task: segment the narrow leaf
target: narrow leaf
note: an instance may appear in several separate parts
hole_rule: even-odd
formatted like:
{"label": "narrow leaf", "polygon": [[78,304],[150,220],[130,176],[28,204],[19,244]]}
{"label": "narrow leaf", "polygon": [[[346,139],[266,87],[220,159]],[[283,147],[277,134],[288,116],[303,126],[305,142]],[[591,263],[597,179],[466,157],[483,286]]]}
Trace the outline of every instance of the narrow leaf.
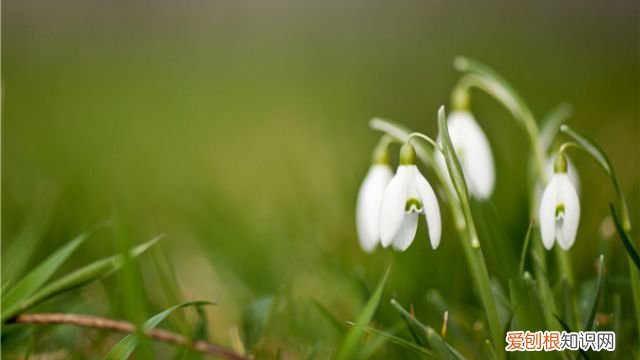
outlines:
{"label": "narrow leaf", "polygon": [[358,316],[354,326],[349,330],[336,353],[336,359],[349,359],[353,357],[353,355],[357,348],[358,344],[364,333],[364,330],[371,320],[377,308],[381,298],[384,287],[390,271],[390,267],[388,267],[373,294],[363,308]]}
{"label": "narrow leaf", "polygon": [[[554,315],[556,319],[561,326],[564,331],[569,333],[574,332],[569,325],[565,322],[556,314]],[[580,347],[579,346],[578,350],[585,360],[589,360],[589,357],[587,352]]]}
{"label": "narrow leaf", "polygon": [[438,129],[442,142],[443,150],[449,174],[458,195],[462,201],[467,201],[468,197],[468,190],[461,167],[449,134],[443,105],[438,109]]}
{"label": "narrow leaf", "polygon": [[592,301],[591,300],[590,312],[586,322],[584,326],[584,331],[591,331],[595,324],[595,318],[600,298],[601,293],[604,287],[605,275],[605,269],[604,256],[600,255],[599,259],[598,268],[598,275],[597,284]]}
{"label": "narrow leaf", "polygon": [[[107,360],[111,360],[128,359],[134,351],[139,342],[139,334],[130,334],[126,336],[111,349],[104,359]],[[173,312],[183,307],[191,306],[212,305],[212,302],[204,301],[190,301],[192,302],[187,302],[173,306],[155,315],[147,320],[143,325],[144,331],[147,331],[156,327]]]}
{"label": "narrow leaf", "polygon": [[242,320],[243,338],[245,347],[250,351],[255,346],[260,339],[270,317],[275,301],[275,296],[266,296],[248,305],[244,310],[242,316]]}
{"label": "narrow leaf", "polygon": [[[11,312],[3,312],[2,317],[3,322],[19,313],[44,301],[51,297],[70,290],[80,287],[100,278],[107,276],[121,268],[124,263],[124,254],[120,254],[96,261],[70,273],[55,281],[41,289],[23,302]],[[128,256],[135,257],[143,253],[157,242],[160,237],[157,237],[134,248],[129,252]]]}
{"label": "narrow leaf", "polygon": [[432,358],[437,358],[434,352],[428,349],[396,336],[392,333],[380,330],[373,327],[367,326],[364,330],[366,333],[383,337],[386,340],[401,347]]}
{"label": "narrow leaf", "polygon": [[461,360],[465,358],[456,350],[448,344],[430,327],[425,325],[418,320],[398,303],[395,299],[391,299],[391,303],[401,314],[404,318],[420,328],[425,333],[428,342],[431,347],[441,359],[446,359]]}
{"label": "narrow leaf", "polygon": [[618,233],[629,256],[632,260],[638,270],[640,270],[640,256],[633,243],[624,229],[616,212],[614,206],[610,202],[610,209],[615,226]]}
{"label": "narrow leaf", "polygon": [[3,313],[12,313],[20,306],[20,302],[24,301],[42,286],[58,269],[68,258],[88,237],[88,233],[83,233],[59,249],[42,262],[24,277],[2,297],[2,303]]}

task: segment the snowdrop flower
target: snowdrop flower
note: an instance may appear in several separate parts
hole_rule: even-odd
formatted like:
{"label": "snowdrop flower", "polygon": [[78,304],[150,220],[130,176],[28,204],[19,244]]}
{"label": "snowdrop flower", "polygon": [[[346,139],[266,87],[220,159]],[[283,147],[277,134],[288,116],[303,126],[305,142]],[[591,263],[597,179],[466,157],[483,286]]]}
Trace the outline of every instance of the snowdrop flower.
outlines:
{"label": "snowdrop flower", "polygon": [[556,158],[554,169],[554,173],[545,189],[543,193],[539,210],[539,214],[541,234],[543,243],[546,249],[551,249],[556,239],[561,248],[568,250],[573,244],[576,237],[580,215],[580,208],[579,199],[575,187],[567,173],[567,159],[560,153]]}
{"label": "snowdrop flower", "polygon": [[[493,191],[495,183],[495,173],[493,157],[491,149],[488,140],[483,131],[470,112],[466,111],[454,111],[449,116],[447,122],[450,137],[459,159],[471,195],[479,199],[488,199],[491,195]],[[443,155],[439,154],[437,158],[442,168],[446,169],[446,162]],[[453,186],[450,179],[447,177],[450,186]]]}
{"label": "snowdrop flower", "polygon": [[381,244],[385,247],[392,245],[396,250],[404,251],[410,246],[416,235],[419,214],[425,214],[431,246],[434,250],[438,247],[441,235],[441,219],[438,201],[432,188],[415,164],[415,150],[408,142],[402,146],[400,153],[400,164],[395,175],[389,183],[383,195],[380,216],[380,226]]}
{"label": "snowdrop flower", "polygon": [[374,151],[373,162],[360,188],[357,200],[356,213],[356,217],[357,231],[361,248],[368,253],[372,252],[380,241],[380,226],[379,222],[380,210],[383,195],[386,187],[394,175],[388,161],[388,142],[384,137]]}

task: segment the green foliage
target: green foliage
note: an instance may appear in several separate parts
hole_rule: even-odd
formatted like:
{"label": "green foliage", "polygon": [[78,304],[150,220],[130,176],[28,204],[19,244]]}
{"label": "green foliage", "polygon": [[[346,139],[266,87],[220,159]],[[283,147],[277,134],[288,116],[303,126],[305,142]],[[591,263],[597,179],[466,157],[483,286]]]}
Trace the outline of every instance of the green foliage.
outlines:
{"label": "green foliage", "polygon": [[[129,358],[134,351],[139,342],[140,335],[136,333],[134,334],[130,334],[121,339],[107,354],[104,359],[107,360],[116,360]],[[165,319],[175,311],[182,308],[192,306],[212,305],[213,303],[206,301],[191,301],[173,306],[155,315],[144,322],[143,327],[143,331],[151,330],[156,327]]]}
{"label": "green foliage", "polygon": [[[121,254],[101,259],[75,270],[44,286],[35,290],[24,298],[20,298],[7,309],[7,311],[3,311],[2,318],[3,323],[10,319],[17,314],[41,303],[57,295],[80,287],[111,274],[119,269],[123,266],[125,260],[125,256],[136,257],[143,253],[157,242],[159,238],[155,238],[134,248],[127,254]],[[64,247],[62,253],[69,253],[69,247]],[[59,253],[57,252],[52,256],[59,257]]]}
{"label": "green foliage", "polygon": [[610,204],[610,209],[613,220],[618,234],[624,246],[626,251],[630,258],[633,262],[638,270],[640,271],[640,256],[631,239],[623,227],[613,205],[614,204]]}
{"label": "green foliage", "polygon": [[354,325],[347,333],[336,353],[335,358],[338,359],[351,359],[357,351],[357,348],[362,337],[378,306],[381,299],[383,290],[390,271],[390,266],[386,270],[374,292],[360,312]]}
{"label": "green foliage", "polygon": [[437,358],[436,354],[432,351],[422,346],[413,343],[397,336],[390,332],[377,329],[373,327],[368,326],[363,330],[368,334],[379,336],[386,341],[388,341],[405,349],[410,350],[416,354],[426,356],[427,358],[431,358],[435,359]]}
{"label": "green foliage", "polygon": [[598,274],[595,291],[594,292],[593,297],[590,303],[589,312],[587,319],[583,327],[584,331],[592,331],[595,326],[595,320],[596,314],[604,286],[605,282],[605,273],[606,275],[604,257],[605,256],[601,255],[598,262]]}
{"label": "green foliage", "polygon": [[242,318],[244,345],[248,350],[252,350],[260,339],[265,328],[268,322],[275,303],[275,296],[267,296],[256,301],[250,304],[244,309]]}
{"label": "green foliage", "polygon": [[3,322],[15,315],[19,310],[22,304],[48,280],[74,251],[88,238],[88,233],[83,233],[55,252],[48,258],[43,261],[35,268],[25,276],[14,286],[2,293],[2,322]]}

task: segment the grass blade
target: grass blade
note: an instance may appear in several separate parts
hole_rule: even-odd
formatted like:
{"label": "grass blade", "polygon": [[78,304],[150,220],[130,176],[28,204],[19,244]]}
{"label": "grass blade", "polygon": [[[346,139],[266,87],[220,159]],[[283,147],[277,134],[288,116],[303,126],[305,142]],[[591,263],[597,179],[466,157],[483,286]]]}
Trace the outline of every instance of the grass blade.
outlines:
{"label": "grass blade", "polygon": [[[104,359],[107,360],[116,360],[129,358],[134,351],[139,342],[139,334],[129,334],[116,344],[107,354]],[[213,302],[203,301],[190,301],[192,302],[187,302],[173,306],[155,315],[147,320],[143,325],[145,331],[155,328],[157,326],[172,313],[177,310],[189,306],[213,305]]]}
{"label": "grass blade", "polygon": [[640,270],[640,256],[633,243],[624,229],[616,212],[614,206],[610,202],[610,209],[615,226],[618,233],[629,256],[635,265],[638,270]]}
{"label": "grass blade", "polygon": [[[12,313],[2,313],[3,319],[9,319],[17,314],[46,300],[51,297],[70,290],[80,287],[98,279],[109,275],[121,268],[125,262],[125,254],[121,254],[98,260],[79,269],[78,269],[46,286],[21,303]],[[135,257],[143,253],[152,246],[159,240],[159,236],[130,250],[128,256]]]}
{"label": "grass blade", "polygon": [[385,272],[376,289],[359,314],[354,326],[349,330],[337,351],[335,358],[338,359],[348,359],[352,358],[358,344],[364,333],[364,330],[371,320],[377,308],[381,298],[384,287],[390,271],[390,267],[388,267]]}
{"label": "grass blade", "polygon": [[420,328],[426,335],[428,343],[438,356],[438,358],[443,359],[460,360],[465,358],[461,354],[449,345],[430,327],[423,324],[419,321],[410,313],[405,309],[394,299],[392,299],[391,303],[401,314],[404,318]]}
{"label": "grass blade", "polygon": [[[567,323],[562,320],[556,313],[554,316],[565,332],[574,332]],[[580,347],[579,346],[578,350],[585,360],[589,360],[589,357],[587,352]]]}
{"label": "grass blade", "polygon": [[585,323],[584,327],[584,331],[589,331],[593,329],[595,325],[595,320],[597,309],[602,291],[604,287],[605,275],[605,269],[604,256],[600,254],[598,265],[598,276],[596,289],[591,304],[590,308],[590,312]]}
{"label": "grass blade", "polygon": [[25,300],[44,285],[49,279],[68,258],[88,237],[88,233],[83,233],[75,238],[52,254],[24,277],[13,287],[8,292],[2,296],[2,321],[7,320],[7,316],[14,314],[19,307],[21,302]]}
{"label": "grass blade", "polygon": [[260,339],[265,328],[266,327],[275,304],[276,300],[275,296],[271,295],[260,298],[256,301],[249,304],[244,310],[242,316],[242,331],[245,349],[252,350]]}
{"label": "grass blade", "polygon": [[[393,335],[392,333],[380,330],[373,327],[368,326],[364,328],[365,333],[379,336],[390,342],[408,350],[410,350],[416,353],[432,358],[437,358],[436,354],[432,351],[419,345],[413,343],[397,336]],[[352,325],[354,323],[349,323]]]}

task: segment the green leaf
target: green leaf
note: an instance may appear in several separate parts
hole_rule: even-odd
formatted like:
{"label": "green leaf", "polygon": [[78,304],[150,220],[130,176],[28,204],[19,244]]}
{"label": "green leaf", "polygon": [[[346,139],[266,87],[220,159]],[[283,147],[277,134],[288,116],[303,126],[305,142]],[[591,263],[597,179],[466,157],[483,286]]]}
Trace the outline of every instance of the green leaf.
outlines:
{"label": "green leaf", "polygon": [[638,270],[640,270],[640,256],[633,243],[627,233],[624,229],[616,212],[614,206],[610,202],[610,209],[615,226],[618,233],[629,256],[635,265]]}
{"label": "green leaf", "polygon": [[[114,346],[104,358],[106,360],[113,360],[128,359],[134,351],[139,342],[139,334],[135,333],[126,336]],[[155,315],[147,320],[143,325],[144,331],[151,330],[157,326],[173,312],[183,307],[192,306],[211,305],[215,303],[204,301],[190,301],[192,302],[187,302],[173,306]]]}
{"label": "green leaf", "polygon": [[605,275],[605,269],[604,256],[600,254],[599,260],[598,271],[599,271],[598,275],[597,284],[592,301],[591,302],[590,311],[584,326],[584,331],[589,331],[593,329],[595,324],[595,318],[598,306],[602,291],[604,287]]}
{"label": "green leaf", "polygon": [[244,309],[242,317],[243,338],[245,346],[250,352],[257,343],[261,337],[270,317],[275,301],[275,296],[266,296],[250,304]]}
{"label": "green leaf", "polygon": [[438,109],[438,131],[441,136],[444,155],[446,162],[448,171],[453,184],[460,199],[464,202],[468,202],[468,190],[461,166],[453,145],[449,134],[443,105]]}
{"label": "green leaf", "polygon": [[[23,302],[11,312],[2,313],[2,320],[3,322],[19,313],[28,309],[56,295],[82,286],[100,278],[107,276],[121,268],[125,260],[125,254],[120,254],[96,261],[70,273],[44,287]],[[161,236],[159,236],[130,250],[128,256],[133,258],[143,253],[157,242]]]}
{"label": "green leaf", "polygon": [[364,330],[371,320],[377,308],[381,298],[384,287],[390,271],[390,267],[388,267],[385,272],[376,289],[359,314],[354,326],[349,330],[337,351],[335,358],[338,359],[351,359],[364,333]]}
{"label": "green leaf", "polygon": [[20,308],[21,302],[25,301],[30,296],[42,286],[58,269],[68,258],[88,237],[88,233],[83,233],[75,238],[52,254],[24,277],[13,287],[7,293],[3,293],[2,300],[2,310],[3,314],[2,319],[3,323],[7,318],[7,314],[15,314],[16,310]]}

